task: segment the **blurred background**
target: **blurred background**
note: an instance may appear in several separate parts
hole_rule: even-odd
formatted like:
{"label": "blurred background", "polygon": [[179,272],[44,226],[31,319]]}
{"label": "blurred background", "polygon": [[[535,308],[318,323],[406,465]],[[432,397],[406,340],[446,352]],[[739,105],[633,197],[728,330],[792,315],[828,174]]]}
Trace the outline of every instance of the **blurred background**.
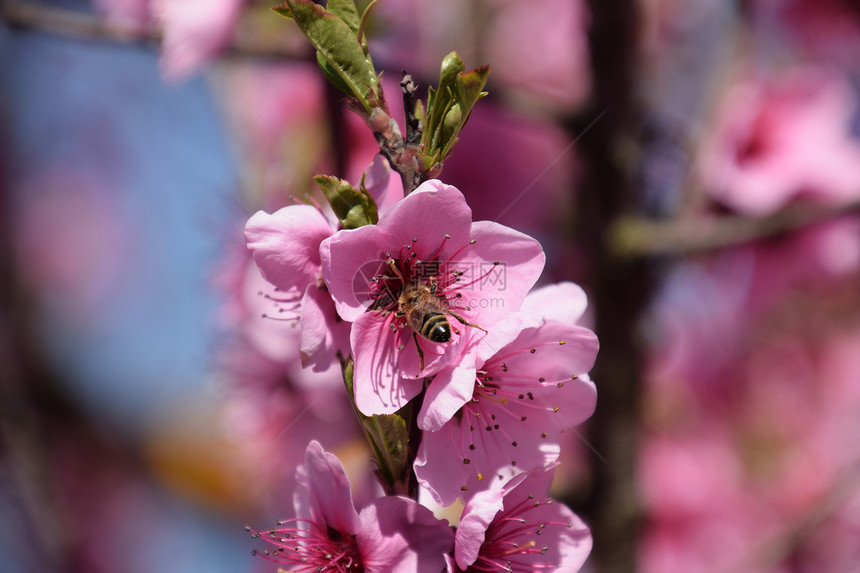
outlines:
{"label": "blurred background", "polygon": [[[860,570],[860,4],[854,0],[378,0],[369,23],[370,46],[393,108],[397,108],[401,69],[415,76],[421,93],[437,81],[441,57],[455,48],[469,67],[490,63],[489,96],[478,104],[440,178],[464,191],[477,220],[492,219],[537,237],[548,253],[542,283],[573,279],[590,294],[588,322],[602,341],[597,365],[598,411],[585,427],[570,431],[553,493],[581,514],[594,532],[595,548],[585,570],[602,573],[849,572]],[[261,281],[245,250],[242,227],[250,213],[317,198],[311,175],[329,172],[357,183],[377,151],[373,136],[316,68],[312,52],[293,24],[271,12],[272,0],[1,0],[0,10],[0,572],[271,572],[275,567],[249,554],[254,544],[242,527],[291,516],[292,473],[312,436],[344,460],[359,501],[371,493],[366,452],[337,374],[301,370],[291,325],[259,318],[267,306]]]}

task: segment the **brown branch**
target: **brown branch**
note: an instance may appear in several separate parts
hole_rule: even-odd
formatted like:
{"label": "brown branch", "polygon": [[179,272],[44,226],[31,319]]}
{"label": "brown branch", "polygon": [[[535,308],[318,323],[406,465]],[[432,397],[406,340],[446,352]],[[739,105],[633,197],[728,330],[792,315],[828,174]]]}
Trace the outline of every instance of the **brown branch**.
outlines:
{"label": "brown branch", "polygon": [[621,217],[611,227],[608,234],[609,250],[619,257],[634,257],[656,255],[691,255],[741,245],[752,241],[770,238],[801,229],[848,214],[860,211],[860,200],[838,206],[791,206],[771,215],[757,218],[733,215],[716,216],[708,218],[686,218],[678,220],[659,220],[631,217]]}
{"label": "brown branch", "polygon": [[[636,545],[641,519],[634,471],[639,423],[643,347],[637,337],[639,322],[655,286],[654,270],[646,259],[621,259],[610,252],[605,238],[607,231],[622,213],[634,212],[639,188],[630,154],[622,152],[640,140],[641,106],[637,99],[637,32],[640,23],[639,3],[634,0],[590,0],[592,24],[589,34],[594,86],[591,110],[585,120],[595,118],[601,110],[610,109],[582,138],[578,145],[586,171],[582,186],[577,193],[577,243],[584,247],[589,265],[587,284],[595,314],[595,329],[602,346],[592,373],[600,391],[597,408],[588,425],[590,443],[602,458],[592,458],[592,488],[582,511],[591,526],[594,540],[591,568],[600,573],[632,573],[636,565]],[[572,136],[578,136],[583,124],[568,125]]]}

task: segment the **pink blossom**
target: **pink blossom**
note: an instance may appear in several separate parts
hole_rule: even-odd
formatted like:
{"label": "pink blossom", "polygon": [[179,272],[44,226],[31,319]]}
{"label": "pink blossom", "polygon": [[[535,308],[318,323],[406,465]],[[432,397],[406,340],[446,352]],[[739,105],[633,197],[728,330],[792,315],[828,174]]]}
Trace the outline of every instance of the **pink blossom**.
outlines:
{"label": "pink blossom", "polygon": [[338,319],[320,276],[319,244],[334,232],[333,226],[320,210],[310,205],[291,205],[271,214],[260,211],[251,217],[246,225],[245,232],[247,244],[264,278],[277,288],[277,292],[269,295],[269,299],[278,305],[274,315],[264,315],[264,318],[298,321],[301,332],[300,350],[304,365],[312,365],[320,371],[330,367],[339,352],[345,356],[348,352],[347,338],[349,326]]}
{"label": "pink blossom", "polygon": [[[593,413],[596,403],[596,388],[586,374],[593,365],[599,344],[591,331],[569,323],[519,315],[509,317],[494,324],[490,334],[477,344],[476,361],[445,367],[433,380],[427,390],[417,424],[425,431],[415,464],[415,471],[420,483],[443,505],[449,505],[459,496],[466,497],[479,490],[503,485],[512,475],[556,462],[560,451],[559,433],[584,421]],[[527,306],[549,315],[548,307],[542,306],[545,296],[560,292],[583,293],[575,284],[567,283],[554,287]],[[564,312],[565,302],[555,304],[562,309],[560,316],[574,316],[577,312]],[[569,307],[582,309],[584,305],[576,302]]]}
{"label": "pink blossom", "polygon": [[[426,182],[380,217],[379,223],[352,230],[342,230],[321,244],[322,273],[341,318],[353,322],[351,345],[355,362],[355,393],[357,407],[367,415],[395,412],[421,391],[424,377],[434,374],[448,364],[456,363],[494,321],[503,314],[517,309],[542,270],[545,258],[541,247],[534,239],[496,223],[471,221],[471,211],[459,190],[435,180]],[[400,310],[398,300],[406,288],[423,288],[449,319],[448,341],[436,342],[418,334],[415,328],[406,328],[408,319]]]}
{"label": "pink blossom", "polygon": [[239,12],[245,0],[154,0],[153,10],[163,29],[163,47],[161,63],[164,75],[168,80],[179,80],[196,71],[204,62],[215,54],[230,41]]}
{"label": "pink blossom", "polygon": [[[300,351],[304,365],[314,365],[315,370],[327,370],[339,354],[344,357],[349,354],[348,338],[349,328],[337,314],[321,274],[320,244],[334,233],[335,227],[319,208],[304,204],[285,207],[272,214],[259,211],[248,220],[245,230],[247,244],[265,280],[276,287],[277,292],[264,295],[276,305],[275,314],[265,316],[273,319],[298,321],[301,332]],[[368,167],[366,182],[368,192],[380,202],[379,208],[383,210],[397,199],[397,194],[388,186],[390,169],[383,158],[379,157]]]}
{"label": "pink blossom", "polygon": [[860,143],[850,135],[850,121],[857,105],[852,90],[841,76],[828,70],[810,68],[771,78],[754,78],[738,83],[729,92],[717,118],[714,134],[704,145],[701,161],[701,177],[715,199],[742,213],[760,216],[775,211],[793,199],[806,196],[827,202],[850,201],[860,196]]}
{"label": "pink blossom", "polygon": [[257,532],[249,529],[253,534],[278,548],[262,555],[271,561],[299,567],[303,570],[362,571],[369,573],[436,573],[444,568],[444,555],[452,549],[452,533],[446,522],[437,520],[430,511],[413,500],[404,497],[392,496],[375,500],[358,512],[353,503],[349,482],[342,466],[335,456],[325,451],[317,441],[311,441],[307,448],[304,465],[297,470],[298,489],[294,501],[297,518],[283,521],[269,531]]}
{"label": "pink blossom", "polygon": [[[574,573],[580,569],[590,553],[592,541],[589,529],[569,508],[547,497],[553,471],[541,470],[513,478],[504,489],[479,492],[467,503],[455,536],[455,550],[456,572],[474,573],[492,571],[505,571],[515,573],[527,573],[540,570],[550,570]],[[449,573],[455,572],[449,560]]]}

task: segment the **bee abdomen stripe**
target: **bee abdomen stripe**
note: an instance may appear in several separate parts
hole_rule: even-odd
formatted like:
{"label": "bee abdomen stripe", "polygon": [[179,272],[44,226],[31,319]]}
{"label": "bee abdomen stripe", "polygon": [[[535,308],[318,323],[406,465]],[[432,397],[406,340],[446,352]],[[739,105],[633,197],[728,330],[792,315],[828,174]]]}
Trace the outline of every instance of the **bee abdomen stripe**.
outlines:
{"label": "bee abdomen stripe", "polygon": [[[447,331],[450,329],[448,321],[443,313],[433,312],[425,315],[421,328],[420,334],[426,338],[435,341],[443,341],[441,340],[437,340],[439,337],[439,333],[434,334],[434,329],[440,326],[442,331]],[[449,338],[446,336],[444,342]]]}

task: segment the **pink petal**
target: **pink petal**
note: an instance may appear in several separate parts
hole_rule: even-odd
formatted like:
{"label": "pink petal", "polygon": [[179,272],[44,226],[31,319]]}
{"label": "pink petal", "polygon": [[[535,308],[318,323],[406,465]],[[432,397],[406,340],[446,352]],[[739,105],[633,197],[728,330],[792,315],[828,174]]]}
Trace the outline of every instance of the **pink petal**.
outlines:
{"label": "pink petal", "polygon": [[[444,343],[435,343],[421,336],[415,336],[407,329],[399,332],[399,343],[403,348],[399,355],[399,374],[406,378],[421,378],[433,375],[449,364],[459,364],[465,352],[473,346],[476,337],[471,329],[460,329],[453,319],[449,319],[452,327],[451,339]],[[424,368],[422,371],[420,356],[415,346],[417,340],[424,355]]]}
{"label": "pink petal", "polygon": [[473,283],[469,296],[464,292],[464,297],[474,298],[482,320],[487,321],[519,309],[526,295],[540,276],[545,264],[545,255],[538,241],[529,236],[494,222],[480,221],[472,224],[470,238],[475,240],[475,244],[465,250],[460,258],[464,264],[470,264],[477,282]]}
{"label": "pink petal", "polygon": [[[524,412],[528,419],[518,426],[533,430],[535,439],[540,433],[551,431],[557,432],[581,423],[593,413],[596,405],[596,387],[585,374],[592,368],[598,349],[598,341],[593,332],[581,327],[572,327],[556,321],[546,321],[541,327],[524,330],[516,340],[501,351],[499,355],[486,362],[484,368],[493,376],[504,377],[503,367],[520,379],[530,379],[534,382],[522,387],[522,391],[531,390],[532,399],[522,401],[522,406],[534,412],[535,407],[544,409],[542,415],[530,415]],[[519,406],[512,401],[506,408],[512,410]]]}
{"label": "pink petal", "polygon": [[365,172],[365,185],[367,190],[373,198],[377,205],[377,210],[380,215],[386,212],[404,197],[401,177],[395,173],[392,177],[392,172],[387,160],[381,154],[377,154],[372,162]]}
{"label": "pink petal", "polygon": [[436,519],[430,510],[410,499],[402,497],[384,497],[374,501],[362,510],[360,515],[361,527],[357,540],[361,550],[364,568],[367,573],[439,573],[445,566],[444,555],[449,553],[453,546],[453,533],[447,522]]}
{"label": "pink petal", "polygon": [[354,359],[354,390],[356,405],[364,415],[389,414],[396,412],[423,389],[423,379],[413,380],[400,377],[398,366],[398,354],[409,350],[397,351],[397,333],[392,332],[388,325],[392,315],[386,317],[377,312],[370,312],[360,315],[352,325],[351,342]]}
{"label": "pink petal", "polygon": [[531,291],[526,297],[521,308],[524,313],[538,316],[542,318],[548,318],[572,325],[577,323],[584,313],[587,307],[587,296],[581,287],[571,282],[563,282],[544,286]]}
{"label": "pink petal", "polygon": [[464,508],[461,520],[455,535],[455,558],[458,566],[465,570],[476,561],[486,537],[486,531],[492,521],[503,507],[503,489],[497,489],[477,493],[471,498]]}
{"label": "pink petal", "polygon": [[431,180],[422,184],[408,196],[381,215],[379,223],[380,231],[384,237],[383,242],[396,258],[398,249],[402,246],[413,245],[413,239],[418,239],[414,243],[414,248],[420,258],[429,260],[443,244],[447,247],[442,254],[449,253],[451,248],[457,249],[468,243],[471,220],[471,212],[461,192],[453,186],[446,185],[436,180]]}
{"label": "pink petal", "polygon": [[245,227],[246,242],[264,278],[269,282],[284,291],[295,288],[303,292],[308,285],[316,282],[320,267],[320,243],[332,234],[331,226],[322,214],[314,207],[307,205],[295,205],[279,209],[274,215],[259,211],[250,218]]}
{"label": "pink petal", "polygon": [[422,430],[431,431],[438,431],[447,422],[472,398],[475,384],[475,356],[473,351],[471,356],[458,365],[446,367],[436,375],[425,393],[423,404],[418,417],[418,425]]}
{"label": "pink petal", "polygon": [[369,289],[372,277],[383,270],[385,263],[385,247],[381,246],[379,225],[368,225],[357,229],[341,230],[322,242],[319,247],[323,277],[336,306],[338,314],[346,321],[353,322],[366,311],[372,302]]}
{"label": "pink petal", "polygon": [[359,516],[354,507],[349,483],[342,465],[336,456],[323,450],[321,444],[315,440],[310,442],[306,450],[304,465],[299,467],[296,478],[300,486],[296,493],[296,510],[300,517],[309,518],[317,524],[324,524],[342,533],[357,534],[360,528]]}
{"label": "pink petal", "polygon": [[338,317],[332,300],[327,291],[319,288],[313,283],[306,290],[302,299],[300,325],[301,330],[300,347],[302,366],[313,365],[314,371],[321,372],[328,370],[336,361],[338,352],[345,356],[349,353],[349,323],[342,322]]}
{"label": "pink petal", "polygon": [[515,340],[525,328],[541,326],[543,320],[539,315],[522,312],[517,312],[509,314],[487,326],[488,334],[479,341],[477,350],[479,359],[478,366],[483,366],[484,362],[499,352],[504,347]]}
{"label": "pink petal", "polygon": [[[494,434],[487,437],[479,423],[474,423],[474,432],[468,425],[472,420],[462,423],[455,416],[437,432],[425,432],[413,467],[418,481],[431,495],[437,503],[444,506],[451,505],[458,498],[466,499],[480,491],[500,488],[515,475],[536,467],[542,467],[558,458],[557,444],[543,444],[543,450],[522,448],[520,459],[524,460],[523,467],[511,466],[510,457],[499,455],[499,445]],[[479,446],[475,451],[469,448],[469,435],[473,435]],[[490,440],[489,444],[480,442],[480,440]]]}

